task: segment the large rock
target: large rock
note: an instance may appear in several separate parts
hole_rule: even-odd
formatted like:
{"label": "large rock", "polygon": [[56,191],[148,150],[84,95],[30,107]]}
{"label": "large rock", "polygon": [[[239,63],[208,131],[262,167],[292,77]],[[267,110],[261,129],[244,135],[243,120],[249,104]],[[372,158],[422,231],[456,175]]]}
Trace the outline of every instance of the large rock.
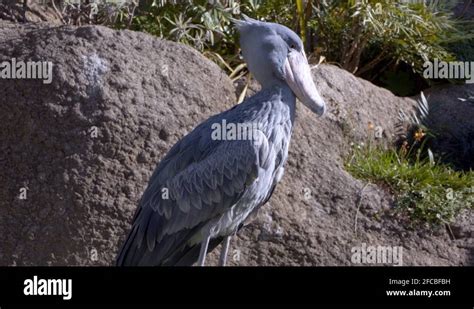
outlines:
{"label": "large rock", "polygon": [[[296,125],[292,139],[286,172],[269,203],[262,208],[255,221],[249,224],[236,239],[230,248],[232,265],[351,265],[352,248],[365,246],[403,246],[403,265],[474,265],[474,214],[470,211],[463,213],[458,223],[452,225],[464,232],[454,234],[455,240],[445,229],[431,230],[420,226],[415,229],[407,227],[404,222],[391,215],[394,205],[393,197],[384,188],[355,179],[344,170],[343,159],[347,155],[351,141],[358,143],[369,141],[389,144],[394,140],[399,109],[411,114],[417,102],[409,98],[400,98],[387,91],[334,66],[324,64],[314,71],[314,78],[321,93],[329,105],[328,117],[319,119],[302,105],[298,106]],[[374,133],[375,129],[383,129],[382,139],[375,139]],[[250,83],[250,94],[260,89],[256,83]],[[455,109],[459,106],[452,102],[451,109]],[[465,117],[457,126],[461,127]],[[238,85],[238,94],[242,87]],[[458,114],[452,111],[451,115]],[[371,123],[374,129],[369,128]]]}
{"label": "large rock", "polygon": [[474,169],[474,84],[465,84],[463,85],[449,85],[441,86],[428,90],[426,94],[429,105],[429,114],[428,121],[431,128],[437,137],[430,146],[436,151],[445,154],[444,160],[451,164],[456,168],[465,170]]}
{"label": "large rock", "polygon": [[[146,34],[128,31],[115,31],[102,27],[54,27],[31,25],[15,25],[0,21],[0,41],[9,43],[0,45],[0,59],[4,61],[13,58],[18,60],[51,61],[54,69],[53,82],[48,85],[39,80],[12,80],[0,79],[0,204],[0,265],[103,265],[112,263],[119,243],[130,226],[131,217],[155,165],[171,146],[198,123],[217,112],[230,107],[235,101],[233,85],[224,73],[213,63],[191,48],[178,44],[161,40]],[[22,190],[26,188],[26,199],[20,199]]]}

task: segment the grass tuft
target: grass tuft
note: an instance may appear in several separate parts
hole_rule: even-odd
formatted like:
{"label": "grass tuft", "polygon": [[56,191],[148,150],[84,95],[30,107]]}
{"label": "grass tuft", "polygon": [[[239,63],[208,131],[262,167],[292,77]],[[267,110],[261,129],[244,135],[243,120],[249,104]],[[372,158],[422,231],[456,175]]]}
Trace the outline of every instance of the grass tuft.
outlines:
{"label": "grass tuft", "polygon": [[452,222],[461,209],[472,209],[474,202],[474,171],[455,171],[448,166],[428,159],[415,158],[407,156],[402,152],[394,149],[384,149],[378,146],[374,147],[354,147],[351,154],[345,163],[346,170],[357,178],[362,179],[388,187],[395,197],[397,210],[405,214],[416,223],[427,223],[434,225]]}

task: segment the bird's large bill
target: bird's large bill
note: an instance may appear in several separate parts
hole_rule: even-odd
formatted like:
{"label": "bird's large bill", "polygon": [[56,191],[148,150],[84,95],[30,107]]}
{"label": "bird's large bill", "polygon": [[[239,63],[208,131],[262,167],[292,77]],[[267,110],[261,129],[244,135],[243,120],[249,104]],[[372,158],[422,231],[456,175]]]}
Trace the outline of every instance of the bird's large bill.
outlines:
{"label": "bird's large bill", "polygon": [[288,56],[285,61],[283,71],[284,78],[287,83],[300,101],[315,113],[321,116],[325,113],[326,106],[324,101],[317,90],[312,78],[310,68],[304,51],[300,52],[292,50],[294,51],[289,52]]}

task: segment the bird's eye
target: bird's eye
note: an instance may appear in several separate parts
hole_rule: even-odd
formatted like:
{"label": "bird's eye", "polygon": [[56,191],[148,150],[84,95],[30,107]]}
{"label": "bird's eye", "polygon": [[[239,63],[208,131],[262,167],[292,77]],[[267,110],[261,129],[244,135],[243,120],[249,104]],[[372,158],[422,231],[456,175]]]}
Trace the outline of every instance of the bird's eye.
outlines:
{"label": "bird's eye", "polygon": [[291,44],[290,47],[291,49],[295,49],[296,48],[295,44]]}

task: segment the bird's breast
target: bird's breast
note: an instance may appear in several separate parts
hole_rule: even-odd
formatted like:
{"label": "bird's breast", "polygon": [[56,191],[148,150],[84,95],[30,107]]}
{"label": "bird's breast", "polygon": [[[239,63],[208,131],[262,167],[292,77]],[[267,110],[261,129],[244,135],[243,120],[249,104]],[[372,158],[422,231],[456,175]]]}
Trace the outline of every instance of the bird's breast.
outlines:
{"label": "bird's breast", "polygon": [[219,219],[217,235],[228,235],[234,233],[238,226],[247,219],[247,217],[269,197],[273,188],[281,178],[283,173],[283,167],[286,161],[291,134],[291,121],[273,124],[269,130],[261,131],[262,139],[258,144],[257,155],[257,161],[258,171],[256,177],[250,185],[245,190],[238,202],[226,213]]}
{"label": "bird's breast", "polygon": [[[246,116],[237,120],[241,124],[246,124],[242,127],[249,127],[253,128],[253,134],[249,136],[253,139],[253,146],[256,154],[255,158],[256,174],[252,182],[245,187],[244,191],[238,201],[225,213],[218,218],[211,224],[214,231],[214,235],[224,236],[229,235],[235,232],[240,224],[244,222],[252,212],[262,205],[269,197],[277,182],[280,180],[283,173],[283,167],[287,158],[294,117],[294,111],[290,105],[286,104],[280,100],[271,100],[256,104],[250,109],[245,110]],[[237,107],[234,111],[238,113]]]}

